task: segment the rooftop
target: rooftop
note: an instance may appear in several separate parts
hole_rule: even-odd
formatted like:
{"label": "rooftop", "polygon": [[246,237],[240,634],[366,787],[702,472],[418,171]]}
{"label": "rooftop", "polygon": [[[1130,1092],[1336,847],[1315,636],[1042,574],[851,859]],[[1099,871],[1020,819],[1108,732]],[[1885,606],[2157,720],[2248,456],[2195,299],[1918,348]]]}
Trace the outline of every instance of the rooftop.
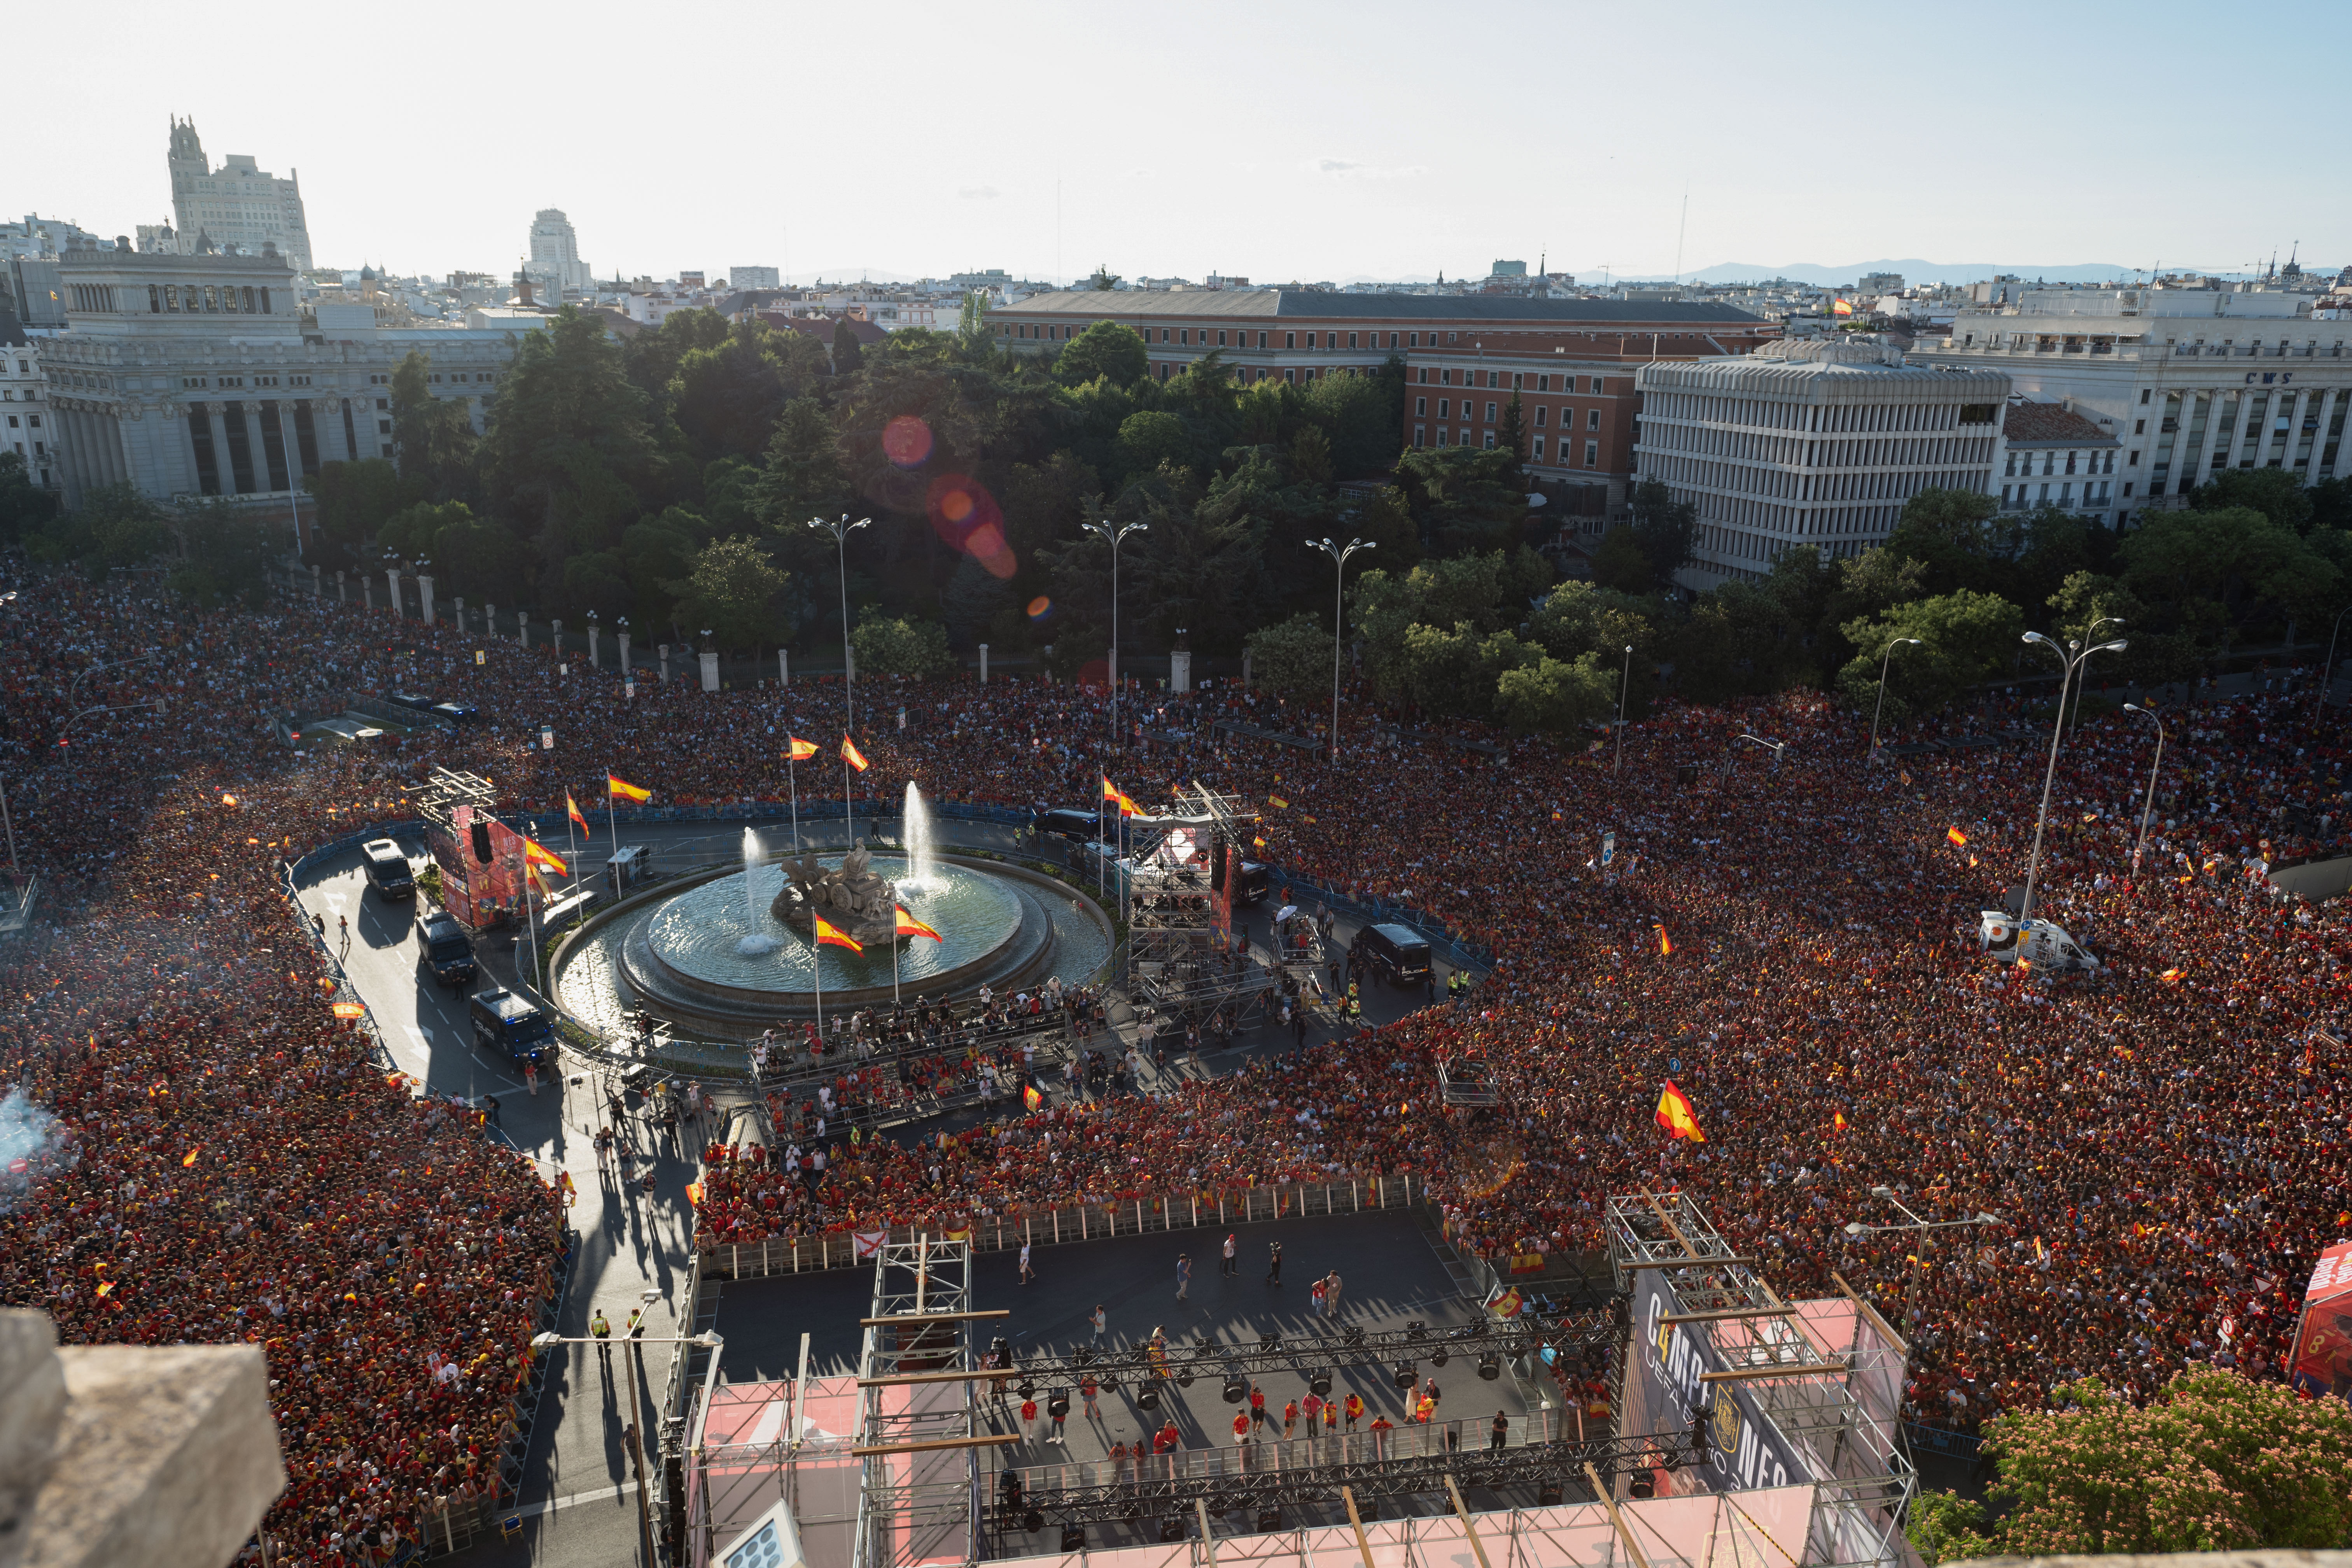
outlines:
{"label": "rooftop", "polygon": [[1520,296],[1436,296],[1397,294],[1348,294],[1304,289],[1263,289],[1242,290],[1191,290],[1159,293],[1085,290],[1037,294],[1004,309],[1014,312],[1088,316],[1201,316],[1227,319],[1335,319],[1589,324],[1760,324],[1760,318],[1726,304],[1540,299]]}
{"label": "rooftop", "polygon": [[2083,416],[2073,412],[2061,404],[2020,399],[2010,402],[2002,427],[2010,446],[2086,447],[2119,445],[2115,434]]}

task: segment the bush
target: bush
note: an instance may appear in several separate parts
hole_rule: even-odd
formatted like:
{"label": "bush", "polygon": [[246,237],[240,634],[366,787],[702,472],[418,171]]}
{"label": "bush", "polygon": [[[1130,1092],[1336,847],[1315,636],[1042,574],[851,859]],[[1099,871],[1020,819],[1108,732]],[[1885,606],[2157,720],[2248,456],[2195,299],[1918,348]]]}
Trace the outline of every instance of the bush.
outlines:
{"label": "bush", "polygon": [[958,662],[950,651],[945,628],[935,622],[919,619],[870,617],[858,625],[850,635],[857,673],[862,676],[899,675],[919,678],[942,677],[957,669]]}

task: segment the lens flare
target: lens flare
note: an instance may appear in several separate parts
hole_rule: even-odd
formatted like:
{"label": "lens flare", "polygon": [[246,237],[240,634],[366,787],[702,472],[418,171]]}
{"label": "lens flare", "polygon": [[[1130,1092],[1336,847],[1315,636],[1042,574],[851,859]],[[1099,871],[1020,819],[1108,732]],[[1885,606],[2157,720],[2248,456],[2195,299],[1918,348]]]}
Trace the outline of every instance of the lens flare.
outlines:
{"label": "lens flare", "polygon": [[950,523],[961,524],[971,516],[976,504],[969,492],[961,489],[954,489],[942,496],[940,502],[940,513]]}
{"label": "lens flare", "polygon": [[883,433],[882,443],[885,453],[892,463],[902,468],[915,468],[929,458],[934,445],[934,437],[927,424],[918,416],[908,415],[896,417],[889,421]]}
{"label": "lens flare", "polygon": [[1052,613],[1053,607],[1050,598],[1045,595],[1039,595],[1029,602],[1025,611],[1032,621],[1041,621],[1045,618]]}
{"label": "lens flare", "polygon": [[926,508],[932,526],[943,541],[972,557],[1000,581],[1013,576],[1018,564],[1006,541],[1002,510],[984,487],[964,475],[943,475],[930,481]]}

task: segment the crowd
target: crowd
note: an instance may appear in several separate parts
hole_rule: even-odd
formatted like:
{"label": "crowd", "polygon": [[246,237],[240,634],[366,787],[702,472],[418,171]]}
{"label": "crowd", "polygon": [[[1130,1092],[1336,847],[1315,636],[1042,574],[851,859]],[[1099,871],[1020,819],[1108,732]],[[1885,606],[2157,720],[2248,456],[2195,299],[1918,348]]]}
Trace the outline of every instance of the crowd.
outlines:
{"label": "crowd", "polygon": [[[1584,742],[1517,742],[1505,757],[1377,742],[1370,704],[1351,700],[1339,760],[1209,731],[1219,717],[1300,731],[1313,717],[1241,689],[1130,698],[1115,747],[1098,692],[1030,679],[948,686],[871,679],[856,689],[862,798],[892,801],[911,778],[935,798],[1021,805],[1090,803],[1106,773],[1148,808],[1192,778],[1255,805],[1276,873],[1424,910],[1500,956],[1466,1000],[1164,1093],[1065,1098],[986,1126],[894,1142],[816,1125],[823,1105],[780,1104],[782,1149],[711,1152],[700,1221],[710,1240],[974,1219],[1065,1204],[1404,1173],[1426,1177],[1458,1245],[1492,1256],[1596,1247],[1604,1197],[1643,1185],[1688,1188],[1789,1296],[1852,1281],[1913,1340],[1911,1413],[1966,1428],[2085,1372],[2144,1394],[2188,1360],[2276,1375],[2310,1261],[2352,1226],[2345,1152],[2344,909],[2269,897],[2268,868],[2341,846],[2344,743],[2303,695],[2198,693],[2174,708],[2147,855],[2134,865],[2153,728],[2131,713],[2078,717],[2062,751],[2038,880],[2042,907],[2105,962],[2095,976],[2024,973],[1980,954],[1977,914],[2026,878],[2049,724],[1997,697],[1942,721],[1940,750],[1866,763],[1866,725],[1807,694],[1720,711],[1662,704],[1628,733],[1622,766]],[[798,773],[803,799],[839,788],[844,687],[825,679],[712,694],[511,647],[347,606],[216,618],[45,580],[11,606],[5,776],[35,779],[17,832],[55,895],[45,938],[5,951],[11,1074],[67,1126],[80,1163],[40,1179],[0,1223],[0,1296],[59,1310],[72,1334],[156,1339],[222,1337],[278,1302],[312,1325],[270,1335],[291,1447],[313,1490],[287,1505],[299,1542],[412,1480],[449,1481],[495,1404],[441,1421],[425,1354],[466,1357],[465,1389],[495,1395],[552,1241],[544,1185],[367,1074],[310,994],[316,973],[274,892],[277,861],[365,822],[404,815],[395,791],[438,761],[491,776],[508,811],[554,815],[615,772],[673,806],[779,798],[792,734],[822,749]],[[418,688],[479,705],[489,722],[366,751],[290,750],[265,716],[350,693]],[[60,754],[41,737],[90,659],[170,639],[174,658],[82,682],[120,697],[168,692],[167,716],[107,716]],[[257,1209],[330,1229],[373,1289],[318,1316],[327,1262],[227,1228]],[[1471,1114],[1439,1105],[1433,1064],[1476,1052],[1504,1090],[1500,1108]],[[1691,1097],[1706,1142],[1668,1142],[1651,1114],[1669,1076]],[[1927,1219],[1996,1216],[1972,1229],[1846,1234],[1896,1220],[1876,1186]],[[469,1199],[475,1256],[457,1268],[428,1220]],[[425,1285],[372,1336],[340,1332],[339,1311],[393,1312],[387,1282]],[[238,1117],[275,1152],[231,1165],[222,1126]],[[362,1137],[417,1151],[406,1161],[320,1158]],[[1966,743],[2016,723],[2043,738],[2021,747]],[[1743,731],[1789,742],[1781,761],[1736,742]],[[1010,1089],[1023,1069],[997,1052],[989,1076]]]}

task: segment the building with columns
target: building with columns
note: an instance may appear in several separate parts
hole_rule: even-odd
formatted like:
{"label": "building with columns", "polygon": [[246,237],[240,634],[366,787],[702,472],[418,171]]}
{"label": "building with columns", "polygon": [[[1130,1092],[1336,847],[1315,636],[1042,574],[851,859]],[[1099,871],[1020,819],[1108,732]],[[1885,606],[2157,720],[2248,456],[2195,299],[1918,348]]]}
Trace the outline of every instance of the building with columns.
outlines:
{"label": "building with columns", "polygon": [[1739,357],[1644,365],[1634,377],[1643,400],[1635,461],[1638,477],[1663,479],[1675,500],[1698,508],[1694,563],[1676,580],[1700,592],[1729,579],[1758,581],[1790,548],[1819,549],[1829,558],[1850,557],[1885,541],[1910,498],[1929,488],[1990,490],[2010,381],[1997,369],[1976,367],[1956,373],[1907,364],[1899,350],[1868,340],[1818,339],[1776,342]]}
{"label": "building with columns", "polygon": [[67,296],[67,330],[41,342],[47,412],[65,453],[62,485],[69,508],[90,489],[122,481],[166,504],[222,496],[285,510],[322,461],[392,456],[391,373],[413,348],[431,355],[430,387],[436,397],[464,400],[478,430],[517,342],[512,330],[382,330],[364,308],[327,322],[296,314],[293,271],[278,257],[145,254],[118,249],[68,252],[58,263]]}
{"label": "building with columns", "polygon": [[201,251],[208,241],[212,247],[257,255],[267,243],[305,272],[313,265],[298,174],[282,180],[257,168],[253,156],[231,153],[218,169],[211,168],[192,121],[172,121],[168,160],[179,248],[190,252]]}
{"label": "building with columns", "polygon": [[2136,509],[2179,507],[2190,490],[2226,468],[2285,468],[2305,484],[2352,475],[2343,437],[2352,394],[2352,323],[2315,310],[2309,295],[2278,290],[2150,288],[2024,291],[2011,303],[1981,307],[1957,317],[1948,334],[1915,343],[1914,362],[1956,370],[2001,372],[2025,395],[2081,416],[2119,443],[2112,517],[2119,527]]}

